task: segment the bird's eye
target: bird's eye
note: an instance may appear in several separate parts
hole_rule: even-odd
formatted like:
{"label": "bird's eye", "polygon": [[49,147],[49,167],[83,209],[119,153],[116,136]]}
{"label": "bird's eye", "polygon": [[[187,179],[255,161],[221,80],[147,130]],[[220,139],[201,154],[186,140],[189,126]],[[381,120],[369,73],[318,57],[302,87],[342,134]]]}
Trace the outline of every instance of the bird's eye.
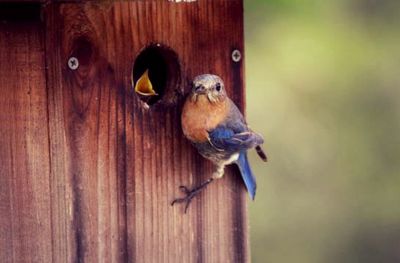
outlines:
{"label": "bird's eye", "polygon": [[215,87],[215,89],[219,92],[221,90],[221,86],[220,83],[217,83]]}

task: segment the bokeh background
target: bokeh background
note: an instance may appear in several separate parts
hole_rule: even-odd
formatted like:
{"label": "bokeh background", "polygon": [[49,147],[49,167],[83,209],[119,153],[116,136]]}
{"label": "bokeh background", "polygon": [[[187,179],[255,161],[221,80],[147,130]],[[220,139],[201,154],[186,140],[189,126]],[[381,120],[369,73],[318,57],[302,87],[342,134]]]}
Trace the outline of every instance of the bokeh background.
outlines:
{"label": "bokeh background", "polygon": [[251,156],[253,169],[258,179],[258,191],[255,202],[249,204],[252,262],[292,263],[385,262],[400,262],[400,40],[400,0],[246,0],[245,5],[247,116],[252,128],[265,136],[265,148],[269,155],[269,163],[262,163],[252,151]]}

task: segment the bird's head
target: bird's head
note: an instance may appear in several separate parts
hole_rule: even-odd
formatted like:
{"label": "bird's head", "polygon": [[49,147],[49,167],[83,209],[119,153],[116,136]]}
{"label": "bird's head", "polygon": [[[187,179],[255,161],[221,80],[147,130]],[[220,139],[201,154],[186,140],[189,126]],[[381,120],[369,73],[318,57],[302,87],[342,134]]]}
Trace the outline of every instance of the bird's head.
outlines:
{"label": "bird's head", "polygon": [[194,102],[198,100],[199,96],[205,96],[210,103],[222,102],[226,98],[226,94],[224,84],[222,80],[219,76],[210,74],[205,74],[194,77],[191,98]]}

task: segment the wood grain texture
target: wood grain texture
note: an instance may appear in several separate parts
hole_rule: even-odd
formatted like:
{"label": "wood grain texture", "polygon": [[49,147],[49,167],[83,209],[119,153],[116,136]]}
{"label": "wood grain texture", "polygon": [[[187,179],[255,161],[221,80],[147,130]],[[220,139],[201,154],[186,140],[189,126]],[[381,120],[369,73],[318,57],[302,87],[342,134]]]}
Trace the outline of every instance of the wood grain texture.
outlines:
{"label": "wood grain texture", "polygon": [[22,22],[0,22],[0,151],[0,262],[51,262],[51,240],[50,183],[50,166],[48,133],[47,100],[45,85],[44,62],[44,47],[42,39],[42,24],[36,21]]}
{"label": "wood grain texture", "polygon": [[[139,1],[67,3],[48,3],[44,8],[43,42],[39,40],[41,30],[36,30],[37,46],[44,48],[46,61],[35,61],[48,69],[38,68],[42,78],[34,88],[38,98],[32,105],[44,119],[36,124],[39,129],[25,129],[26,121],[21,121],[21,127],[11,128],[38,142],[37,160],[41,178],[25,183],[27,188],[39,183],[38,189],[29,193],[43,198],[39,208],[35,200],[28,208],[35,212],[46,207],[40,215],[48,223],[43,231],[44,237],[35,245],[42,249],[44,259],[51,258],[53,262],[249,262],[247,218],[247,195],[237,169],[228,167],[225,177],[210,185],[191,205],[186,215],[182,206],[170,207],[170,202],[180,195],[178,185],[195,186],[212,175],[213,165],[201,157],[182,135],[180,124],[180,114],[185,94],[190,90],[189,83],[194,76],[204,73],[218,74],[223,78],[230,97],[243,109],[243,64],[232,62],[230,53],[237,48],[243,53],[243,8],[241,0],[205,0],[189,3],[155,1]],[[131,72],[135,59],[143,48],[152,43],[160,43],[173,49],[178,55],[181,68],[179,84],[169,94],[147,110],[133,91],[131,85]],[[35,168],[27,167],[28,172],[15,172],[15,156],[20,156],[22,163],[29,155],[25,152],[13,153],[18,147],[11,144],[24,140],[11,136],[2,122],[2,139],[6,146],[0,152],[6,164],[1,164],[2,183],[11,184],[15,180],[21,180]],[[0,238],[1,245],[7,247],[5,258],[13,258],[13,253],[21,253],[4,240],[19,241],[12,236],[10,217],[3,217],[0,221],[4,230]],[[17,211],[11,207],[15,195],[6,188],[0,195],[2,201],[1,214]],[[81,65],[75,71],[68,68],[67,61],[72,56],[77,57]],[[10,69],[0,64],[1,74],[10,74]],[[7,97],[16,97],[17,88],[7,92]],[[17,109],[9,107],[8,114],[17,114]],[[37,114],[30,107],[19,110]],[[28,237],[20,237],[23,242],[30,242]],[[25,42],[26,47],[32,49],[32,43]]]}

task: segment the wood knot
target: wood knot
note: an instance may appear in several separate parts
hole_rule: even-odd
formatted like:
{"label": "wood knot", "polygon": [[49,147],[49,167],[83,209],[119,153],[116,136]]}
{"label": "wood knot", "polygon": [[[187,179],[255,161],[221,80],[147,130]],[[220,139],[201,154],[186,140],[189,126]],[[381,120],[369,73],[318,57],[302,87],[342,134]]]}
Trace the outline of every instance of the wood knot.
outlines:
{"label": "wood knot", "polygon": [[79,118],[84,118],[87,111],[91,103],[99,99],[98,97],[98,93],[102,86],[102,77],[105,73],[105,69],[108,64],[106,60],[99,55],[99,51],[92,38],[86,35],[82,35],[73,39],[70,50],[67,61],[68,66],[65,73],[65,79],[68,89],[72,96],[73,108]]}
{"label": "wood knot", "polygon": [[93,67],[94,69],[98,60],[98,51],[93,44],[93,42],[88,37],[84,36],[80,36],[73,41],[72,47],[70,52],[69,58],[76,58],[77,62],[79,65],[74,73],[76,74],[77,80],[83,81],[88,78],[92,77],[93,71]]}

